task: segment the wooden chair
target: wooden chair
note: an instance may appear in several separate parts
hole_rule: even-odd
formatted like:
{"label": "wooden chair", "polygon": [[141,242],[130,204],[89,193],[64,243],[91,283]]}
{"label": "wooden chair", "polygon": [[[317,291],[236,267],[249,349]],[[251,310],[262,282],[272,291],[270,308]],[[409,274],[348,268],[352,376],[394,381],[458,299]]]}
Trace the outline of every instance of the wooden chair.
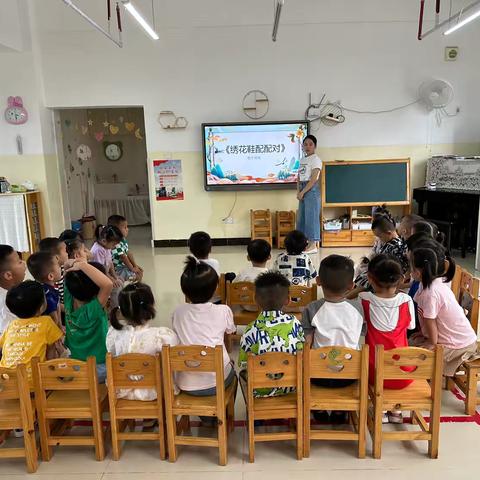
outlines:
{"label": "wooden chair", "polygon": [[[98,385],[95,357],[89,357],[86,362],[72,359],[57,359],[44,362],[40,362],[37,356],[32,361],[32,367],[42,455],[43,461],[49,461],[53,454],[51,446],[64,445],[94,445],[96,460],[101,461],[105,458],[104,435],[102,421],[102,412],[108,408],[107,390],[106,385]],[[92,420],[93,436],[81,436],[63,435],[74,419]],[[50,422],[54,422],[53,429]]]}
{"label": "wooden chair", "polygon": [[[438,458],[438,452],[442,380],[443,356],[443,347],[437,346],[434,352],[426,349],[414,347],[401,348],[384,351],[383,345],[376,345],[376,351],[375,384],[369,388],[370,397],[373,407],[373,415],[369,410],[368,419],[368,425],[373,441],[373,456],[377,459],[381,458],[382,441],[387,440],[427,440],[429,444],[428,450],[430,458]],[[421,431],[382,431],[382,412],[391,410],[410,411],[412,422],[419,425]],[[402,390],[384,389],[384,382],[385,380],[414,379],[413,383]],[[423,415],[423,411],[428,411],[430,418],[428,426]],[[401,367],[414,367],[415,371],[406,371]]]}
{"label": "wooden chair", "polygon": [[295,211],[276,211],[276,245],[278,249],[284,249],[284,244],[285,238],[288,233],[295,229],[296,225],[296,216]]}
{"label": "wooden chair", "polygon": [[[113,357],[108,353],[106,359],[108,394],[109,398],[113,459],[119,460],[121,452],[121,440],[144,440],[159,441],[160,457],[163,461],[166,456],[163,399],[162,376],[160,358],[160,353],[154,356],[134,353]],[[157,399],[150,401],[131,400],[117,397],[118,389],[152,389],[156,391]],[[139,419],[153,419],[158,421],[158,432],[124,432],[131,421]]]}
{"label": "wooden chair", "polygon": [[[235,325],[240,326],[248,325],[258,317],[260,310],[255,299],[255,285],[251,282],[227,282],[226,287],[226,303],[233,310],[234,321]],[[237,340],[241,337],[237,334],[231,334],[226,336],[226,347],[229,352],[232,350],[232,344],[234,339]],[[243,306],[249,306],[256,309],[255,311],[245,310]]]}
{"label": "wooden chair", "polygon": [[451,282],[451,288],[457,300],[458,301],[460,297],[460,292],[461,278],[463,273],[463,269],[458,265],[456,265],[455,273],[453,278]]}
{"label": "wooden chair", "polygon": [[[304,352],[304,372],[303,376],[304,388],[304,457],[310,457],[310,440],[353,440],[358,442],[358,458],[365,458],[366,450],[366,429],[368,402],[368,367],[369,349],[368,345],[364,345],[361,351],[350,349],[346,347],[335,346],[312,349],[307,341]],[[338,430],[311,430],[311,412],[316,410],[333,410],[348,411],[354,431]],[[354,384],[341,388],[329,388],[312,385],[311,380],[316,378],[354,380]]]}
{"label": "wooden chair", "polygon": [[478,333],[478,319],[479,315],[478,306],[478,301],[474,303],[474,300],[478,300],[480,296],[480,279],[475,277],[467,271],[463,269],[461,277],[459,291],[458,301],[462,307],[466,310],[468,317],[475,332]]}
{"label": "wooden chair", "polygon": [[305,286],[291,285],[289,288],[289,302],[284,309],[290,313],[297,313],[301,314],[307,305],[308,306],[313,301],[317,300],[317,285],[314,283],[311,287]]}
{"label": "wooden chair", "polygon": [[270,245],[272,245],[272,224],[271,213],[269,209],[265,210],[250,210],[251,228],[251,239],[263,239],[269,242]]}
{"label": "wooden chair", "polygon": [[[171,347],[167,345],[162,348],[162,360],[165,397],[165,409],[169,458],[170,462],[175,462],[177,458],[177,445],[190,445],[210,447],[215,447],[219,449],[219,464],[223,466],[227,464],[227,427],[230,432],[234,429],[234,408],[237,385],[236,376],[230,387],[224,388],[224,374],[223,351],[222,345],[214,348],[202,346],[183,346]],[[174,395],[173,372],[213,372],[216,376],[217,393],[213,396],[202,397],[189,395],[183,392],[178,395]],[[218,438],[180,435],[178,431],[177,416],[192,416],[190,415],[216,417],[218,421]]]}
{"label": "wooden chair", "polygon": [[[453,383],[458,387],[465,396],[465,413],[468,415],[474,415],[476,410],[476,406],[480,404],[480,397],[478,393],[477,385],[480,380],[480,359],[470,361],[466,361],[461,364],[452,378]],[[478,328],[480,299],[472,296],[468,290],[464,290],[461,294],[462,307],[466,310],[468,317],[476,333]]]}
{"label": "wooden chair", "polygon": [[15,429],[23,429],[23,438],[24,444],[23,448],[13,448],[5,446],[0,449],[0,458],[25,458],[28,473],[35,473],[38,467],[38,459],[35,435],[34,418],[34,409],[30,395],[26,370],[25,365],[21,364],[14,369],[0,368],[0,431],[7,431]]}
{"label": "wooden chair", "polygon": [[[255,455],[255,442],[263,442],[287,440],[296,440],[297,459],[301,460],[303,456],[303,417],[302,396],[302,373],[303,351],[298,351],[296,355],[278,352],[267,353],[260,355],[248,354],[247,365],[247,381],[241,377],[240,383],[247,408],[249,447],[249,461],[253,463]],[[255,420],[268,420],[271,419],[291,419],[296,420],[296,427],[294,431],[286,431],[263,433],[255,433],[254,426]],[[283,387],[294,387],[297,391],[284,395],[270,397],[258,398],[254,397],[254,390],[261,388],[281,388]]]}
{"label": "wooden chair", "polygon": [[221,304],[226,304],[226,278],[224,273],[223,272],[220,276],[218,285],[214,295],[217,297],[220,297]]}

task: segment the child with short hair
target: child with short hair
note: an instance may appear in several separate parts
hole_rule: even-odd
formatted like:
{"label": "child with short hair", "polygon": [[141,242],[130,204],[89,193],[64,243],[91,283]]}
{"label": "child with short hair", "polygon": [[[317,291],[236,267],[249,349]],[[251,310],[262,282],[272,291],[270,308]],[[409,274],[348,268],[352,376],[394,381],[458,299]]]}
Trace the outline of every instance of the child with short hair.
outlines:
{"label": "child with short hair", "polygon": [[308,244],[308,239],[300,230],[293,230],[286,235],[285,243],[286,252],[280,253],[275,260],[273,269],[281,273],[289,280],[292,285],[301,285],[310,286],[313,280],[317,276],[317,272],[309,255],[303,252]]}
{"label": "child with short hair", "polygon": [[212,249],[212,241],[210,235],[206,232],[198,231],[191,234],[188,243],[189,249],[192,255],[198,260],[202,262],[211,266],[216,272],[219,277],[221,273],[219,261],[213,258],[210,258],[210,254]]}
{"label": "child with short hair", "polygon": [[[154,319],[156,315],[154,296],[149,286],[142,283],[133,283],[126,286],[119,294],[119,306],[110,311],[110,326],[106,339],[107,350],[115,357],[129,353],[138,353],[154,355],[162,350],[163,345],[169,345],[174,346],[178,344],[177,335],[170,328],[149,326],[150,321]],[[151,401],[157,399],[157,392],[153,389],[121,389],[117,391],[117,398],[125,398],[130,400]]]}
{"label": "child with short hair", "polygon": [[[418,306],[421,334],[414,337],[412,343],[416,346],[432,349],[441,344],[444,348],[444,361],[443,374],[448,377],[453,376],[460,365],[467,360],[477,358],[477,336],[464,312],[463,308],[457,301],[454,294],[448,284],[449,279],[453,278],[455,267],[454,260],[445,256],[431,248],[426,248],[422,245],[411,252],[411,269],[413,278],[420,282],[420,286],[414,298]],[[448,262],[447,272],[444,271]]]}
{"label": "child with short hair", "polygon": [[57,256],[60,265],[61,271],[61,276],[60,280],[56,281],[54,286],[57,290],[59,294],[59,298],[60,304],[63,304],[64,286],[64,266],[68,259],[68,254],[65,242],[55,237],[49,237],[42,239],[39,243],[39,251],[45,251]]}
{"label": "child with short hair", "polygon": [[0,245],[0,335],[4,332],[11,320],[17,317],[11,312],[6,304],[6,300],[7,292],[12,288],[20,284],[25,279],[26,266],[25,262],[21,259],[20,255],[9,245]]}
{"label": "child with short hair", "polygon": [[91,249],[92,256],[94,261],[100,264],[105,268],[107,276],[110,278],[113,283],[113,287],[111,297],[111,307],[118,307],[118,296],[124,282],[117,274],[114,267],[112,257],[112,250],[120,243],[123,238],[123,235],[117,227],[110,225],[97,225],[95,232],[95,236],[96,240]]}
{"label": "child with short hair", "polygon": [[30,273],[34,279],[42,285],[46,300],[46,308],[42,315],[47,315],[51,316],[57,326],[61,327],[60,296],[55,284],[61,280],[61,269],[58,257],[46,251],[39,251],[32,254],[27,261],[27,266]]}
{"label": "child with short hair", "polygon": [[416,223],[424,221],[423,217],[415,214],[408,214],[403,216],[401,220],[400,224],[398,228],[398,232],[401,237],[404,241],[408,240],[413,233],[412,228]]}
{"label": "child with short hair", "polygon": [[111,281],[105,274],[103,266],[94,262],[89,263],[81,261],[75,261],[73,265],[67,272],[65,276],[65,308],[66,330],[66,345],[70,349],[72,358],[84,361],[90,356],[95,356],[97,365],[98,382],[104,383],[106,376],[105,360],[106,352],[106,339],[108,328],[108,321],[105,306],[109,298],[113,286]]}
{"label": "child with short hair", "polygon": [[[379,254],[370,261],[368,268],[368,281],[373,288],[373,292],[363,292],[359,294],[363,308],[367,331],[365,341],[369,346],[369,380],[373,385],[375,376],[375,348],[377,344],[384,345],[385,351],[397,348],[408,347],[407,330],[415,329],[415,315],[413,302],[410,296],[402,292],[397,292],[398,287],[403,278],[402,267],[396,258],[385,254]],[[404,389],[413,382],[410,378],[405,380],[384,380],[384,389]],[[383,423],[403,423],[401,411],[384,412]],[[401,367],[406,371],[412,371],[407,367]]]}
{"label": "child with short hair", "polygon": [[118,228],[118,230],[122,233],[123,237],[119,243],[112,249],[112,258],[116,273],[122,280],[135,280],[141,283],[143,276],[143,269],[137,264],[131,251],[130,251],[127,239],[129,231],[127,219],[120,215],[111,215],[108,219],[107,224]]}
{"label": "child with short hair", "polygon": [[[180,345],[202,345],[212,347],[222,345],[223,351],[225,387],[229,386],[234,380],[235,372],[224,344],[224,335],[236,332],[236,327],[233,321],[233,313],[228,305],[215,305],[210,301],[218,285],[218,276],[215,270],[209,265],[188,255],[180,281],[182,290],[189,303],[178,306],[172,314],[172,328],[178,337]],[[187,372],[177,372],[176,381],[179,388],[187,394],[197,396],[216,395],[216,384],[215,373]]]}
{"label": "child with short hair", "polygon": [[247,260],[251,262],[251,266],[245,268],[235,277],[234,282],[254,282],[259,275],[268,271],[266,265],[271,256],[271,245],[266,240],[260,239],[250,240],[250,241],[247,247]]}
{"label": "child with short hair", "polygon": [[432,238],[440,244],[444,245],[446,239],[446,235],[442,232],[440,232],[438,228],[435,224],[425,221],[419,221],[412,226],[412,236],[414,235],[423,234]]}
{"label": "child with short hair", "polygon": [[[283,307],[288,303],[290,283],[286,277],[277,271],[268,271],[259,275],[255,281],[256,300],[262,311],[257,319],[248,325],[240,341],[240,349],[238,361],[239,368],[243,370],[247,368],[247,356],[250,352],[256,355],[271,352],[282,352],[294,354],[299,350],[303,350],[305,339],[302,325],[294,315],[282,311]],[[255,390],[254,395],[258,397],[268,397],[288,394],[295,390],[291,387],[281,387],[279,388],[267,388]]]}
{"label": "child with short hair", "polygon": [[63,337],[63,332],[54,322],[50,316],[41,315],[46,305],[45,295],[41,284],[35,281],[27,280],[9,290],[6,297],[6,304],[9,309],[17,318],[12,319],[3,333],[0,337],[0,346],[2,350],[1,367],[12,368],[21,363],[25,364],[29,376],[31,376],[31,359],[38,356],[42,362],[55,356],[50,356],[50,347]]}
{"label": "child with short hair", "polygon": [[[353,288],[354,264],[350,258],[340,255],[332,254],[322,260],[319,270],[319,274],[316,278],[317,285],[322,287],[324,298],[310,303],[304,311],[302,317],[302,326],[307,333],[313,330],[313,349],[331,346],[342,346],[358,350],[363,326],[363,317],[359,310],[344,296]],[[319,411],[314,413],[315,419],[323,423],[343,424],[346,420],[346,412],[338,411],[332,411],[329,415],[328,411]],[[312,384],[328,388],[342,388],[354,383],[354,380],[318,378],[320,379],[312,379]]]}

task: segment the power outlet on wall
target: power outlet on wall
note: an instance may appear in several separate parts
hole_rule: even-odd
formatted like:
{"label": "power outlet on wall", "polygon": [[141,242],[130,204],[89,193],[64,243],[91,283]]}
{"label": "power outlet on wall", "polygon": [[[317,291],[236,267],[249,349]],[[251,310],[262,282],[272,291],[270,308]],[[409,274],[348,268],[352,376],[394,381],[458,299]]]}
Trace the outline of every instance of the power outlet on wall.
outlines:
{"label": "power outlet on wall", "polygon": [[225,224],[233,224],[234,222],[234,221],[233,217],[230,216],[225,218],[221,221]]}

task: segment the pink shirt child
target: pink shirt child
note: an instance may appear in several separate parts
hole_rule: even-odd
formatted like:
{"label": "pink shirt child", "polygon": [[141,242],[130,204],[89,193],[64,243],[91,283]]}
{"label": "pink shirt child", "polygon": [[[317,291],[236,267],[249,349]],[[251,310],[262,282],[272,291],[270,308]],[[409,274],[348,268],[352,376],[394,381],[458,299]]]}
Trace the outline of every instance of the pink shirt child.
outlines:
{"label": "pink shirt child", "polygon": [[462,308],[457,301],[448,283],[443,283],[443,279],[437,277],[429,288],[425,289],[420,285],[419,289],[414,298],[418,306],[419,318],[423,336],[427,334],[424,328],[423,318],[436,319],[438,335],[438,344],[443,345],[447,348],[458,350],[465,348],[473,344],[478,339]]}
{"label": "pink shirt child", "polygon": [[112,264],[112,255],[111,250],[107,249],[97,242],[95,242],[91,249],[93,261],[97,262],[104,266],[108,272]]}

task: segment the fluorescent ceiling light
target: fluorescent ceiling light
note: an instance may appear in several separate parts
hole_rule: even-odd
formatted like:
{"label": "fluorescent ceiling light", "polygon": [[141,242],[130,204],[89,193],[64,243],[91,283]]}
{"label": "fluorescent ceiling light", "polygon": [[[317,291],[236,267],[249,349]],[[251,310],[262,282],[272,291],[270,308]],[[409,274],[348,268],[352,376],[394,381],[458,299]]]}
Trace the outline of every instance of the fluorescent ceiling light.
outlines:
{"label": "fluorescent ceiling light", "polygon": [[459,22],[444,32],[444,35],[448,35],[452,33],[461,28],[468,23],[469,23],[474,20],[480,16],[480,10],[478,10],[478,11],[467,17],[463,20]]}
{"label": "fluorescent ceiling light", "polygon": [[152,39],[156,40],[160,39],[158,35],[134,6],[130,1],[123,3],[126,9],[135,19],[150,36]]}

